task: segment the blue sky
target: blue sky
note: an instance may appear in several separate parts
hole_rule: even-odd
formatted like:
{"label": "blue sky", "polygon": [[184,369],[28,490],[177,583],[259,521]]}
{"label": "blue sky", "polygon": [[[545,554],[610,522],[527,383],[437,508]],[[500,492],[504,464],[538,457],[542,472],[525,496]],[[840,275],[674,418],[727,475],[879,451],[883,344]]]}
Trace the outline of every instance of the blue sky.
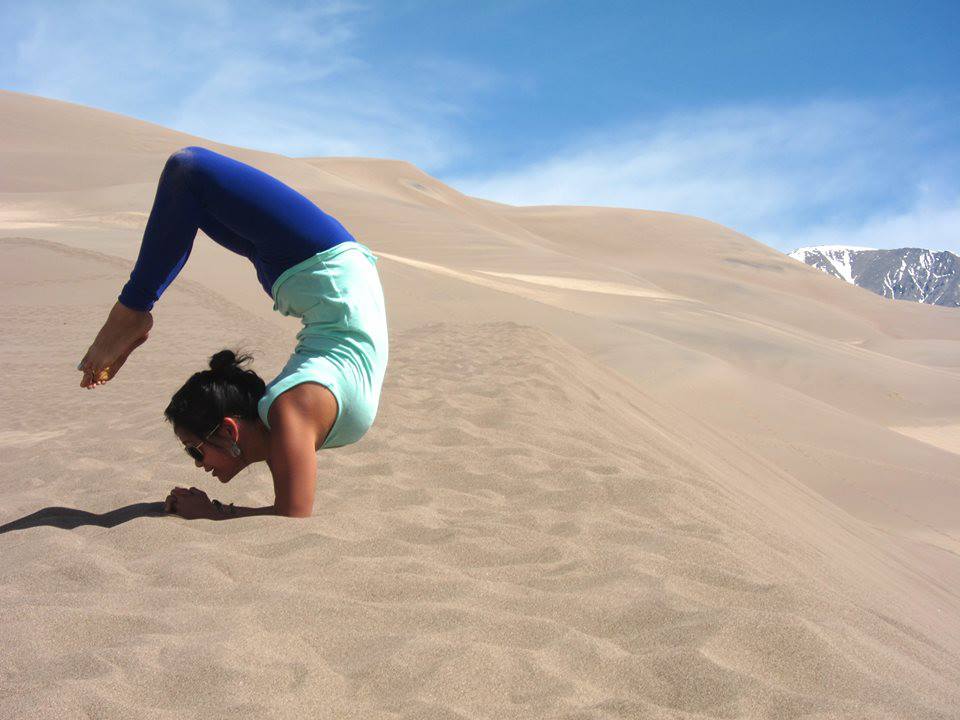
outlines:
{"label": "blue sky", "polygon": [[688,213],[719,221],[783,251],[814,244],[851,244],[878,247],[920,246],[960,252],[960,2],[571,2],[519,1],[267,2],[13,2],[0,0],[0,87],[111,110],[219,141],[296,156],[353,155],[407,159],[464,192],[510,203],[609,205]]}

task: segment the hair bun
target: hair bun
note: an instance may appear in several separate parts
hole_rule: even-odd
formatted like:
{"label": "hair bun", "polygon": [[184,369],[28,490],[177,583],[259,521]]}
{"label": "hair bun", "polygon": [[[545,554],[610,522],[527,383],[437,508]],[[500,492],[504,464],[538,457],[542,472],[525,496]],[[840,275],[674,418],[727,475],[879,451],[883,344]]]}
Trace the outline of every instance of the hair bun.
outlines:
{"label": "hair bun", "polygon": [[265,383],[254,370],[243,366],[253,359],[251,355],[224,348],[209,358],[209,370],[196,371],[174,395],[165,411],[165,417],[177,427],[182,428],[200,437],[206,435],[226,417],[243,418],[259,421],[258,404],[265,392]]}
{"label": "hair bun", "polygon": [[220,351],[211,357],[209,362],[211,371],[218,374],[227,374],[236,369],[242,364],[251,358],[247,355],[238,356],[231,350],[225,349]]}

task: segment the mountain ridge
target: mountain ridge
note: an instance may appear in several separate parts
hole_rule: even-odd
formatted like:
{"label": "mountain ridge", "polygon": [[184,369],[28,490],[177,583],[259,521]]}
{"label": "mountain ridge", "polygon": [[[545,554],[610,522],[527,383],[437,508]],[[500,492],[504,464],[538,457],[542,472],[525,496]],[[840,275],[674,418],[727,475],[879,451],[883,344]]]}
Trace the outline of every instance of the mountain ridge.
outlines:
{"label": "mountain ridge", "polygon": [[864,288],[884,297],[946,307],[960,307],[960,256],[948,250],[938,251],[916,247],[885,249],[838,245],[802,247],[790,252],[788,256],[850,284]]}

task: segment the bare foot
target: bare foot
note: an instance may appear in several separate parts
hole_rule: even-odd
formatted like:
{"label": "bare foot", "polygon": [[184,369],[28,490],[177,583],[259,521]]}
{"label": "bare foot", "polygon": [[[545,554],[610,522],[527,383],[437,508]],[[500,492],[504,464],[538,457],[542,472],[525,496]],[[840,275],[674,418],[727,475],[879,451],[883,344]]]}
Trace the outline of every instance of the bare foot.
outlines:
{"label": "bare foot", "polygon": [[145,342],[149,336],[145,335],[139,339],[115,361],[95,375],[91,372],[84,371],[84,375],[81,381],[81,387],[90,388],[96,387],[105,383],[114,377],[125,362],[131,352]]}
{"label": "bare foot", "polygon": [[81,387],[95,387],[113,378],[131,352],[146,340],[153,324],[152,315],[148,312],[132,310],[117,302],[112,309],[103,327],[77,368],[84,373],[81,383]]}

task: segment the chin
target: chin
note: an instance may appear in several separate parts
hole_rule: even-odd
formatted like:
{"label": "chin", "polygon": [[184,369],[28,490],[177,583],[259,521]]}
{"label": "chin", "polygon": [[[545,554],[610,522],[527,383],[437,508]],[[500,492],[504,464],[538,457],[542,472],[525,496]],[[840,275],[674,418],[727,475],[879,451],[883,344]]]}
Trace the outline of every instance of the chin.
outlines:
{"label": "chin", "polygon": [[217,477],[220,482],[225,484],[229,482],[246,466],[242,466],[231,470],[225,470],[223,475]]}

